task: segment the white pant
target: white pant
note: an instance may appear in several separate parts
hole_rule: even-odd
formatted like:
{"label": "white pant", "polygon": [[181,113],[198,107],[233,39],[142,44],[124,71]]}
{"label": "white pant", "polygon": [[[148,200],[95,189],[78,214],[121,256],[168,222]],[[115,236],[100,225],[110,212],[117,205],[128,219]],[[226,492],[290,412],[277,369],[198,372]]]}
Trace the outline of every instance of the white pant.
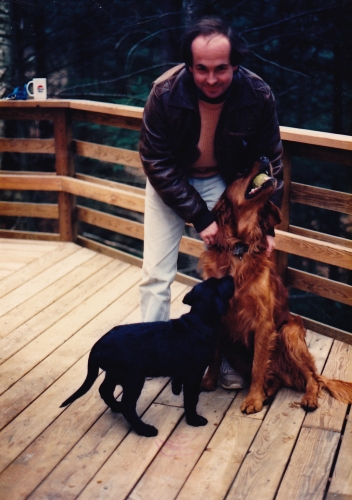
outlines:
{"label": "white pant", "polygon": [[[140,302],[142,321],[168,321],[170,313],[170,286],[174,280],[177,272],[177,260],[180,241],[184,231],[185,223],[172,209],[165,205],[147,179],[145,206],[144,229],[144,255],[142,273],[142,281],[140,287]],[[227,186],[221,176],[217,175],[207,179],[190,178],[189,181],[199,193],[211,210]]]}

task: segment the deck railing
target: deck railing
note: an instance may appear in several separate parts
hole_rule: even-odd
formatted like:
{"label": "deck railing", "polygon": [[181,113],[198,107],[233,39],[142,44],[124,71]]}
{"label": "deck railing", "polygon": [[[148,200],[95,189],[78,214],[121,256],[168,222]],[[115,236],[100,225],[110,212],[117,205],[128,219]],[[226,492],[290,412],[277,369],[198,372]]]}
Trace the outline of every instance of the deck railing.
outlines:
{"label": "deck railing", "polygon": [[[48,100],[43,102],[33,101],[0,101],[0,120],[48,120],[53,122],[54,137],[50,139],[0,138],[0,152],[30,153],[55,155],[56,173],[0,171],[0,190],[29,191],[56,191],[58,195],[58,204],[44,203],[0,202],[0,215],[5,216],[34,217],[59,219],[59,234],[8,230],[0,231],[0,236],[15,238],[55,239],[63,241],[73,241],[98,251],[122,256],[121,252],[110,248],[77,233],[77,221],[84,222],[128,236],[143,240],[143,224],[76,204],[76,197],[80,196],[140,213],[144,213],[144,189],[83,174],[75,174],[74,157],[80,156],[142,169],[138,152],[74,139],[72,132],[72,122],[78,121],[136,130],[140,130],[143,108],[86,101],[64,100]],[[347,305],[352,306],[352,286],[288,267],[286,255],[291,254],[347,269],[352,271],[352,244],[350,240],[290,225],[290,201],[352,215],[352,198],[351,194],[291,182],[291,161],[294,156],[337,163],[352,167],[352,137],[291,128],[280,127],[284,146],[285,192],[282,210],[283,220],[276,234],[277,263],[281,274],[289,285]],[[307,327],[324,334],[352,343],[352,335],[347,332],[304,318]],[[201,241],[184,236],[179,251],[197,258],[204,249]],[[123,258],[140,265],[140,259],[124,253]],[[193,279],[182,276],[183,281],[191,283]]]}

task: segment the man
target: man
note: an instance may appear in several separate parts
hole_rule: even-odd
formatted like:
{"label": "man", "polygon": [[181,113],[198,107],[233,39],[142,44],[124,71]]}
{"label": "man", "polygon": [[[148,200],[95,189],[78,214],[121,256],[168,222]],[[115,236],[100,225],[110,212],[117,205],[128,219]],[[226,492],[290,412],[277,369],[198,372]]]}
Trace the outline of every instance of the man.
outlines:
{"label": "man", "polygon": [[[142,321],[168,320],[170,307],[170,286],[176,276],[178,250],[185,222],[192,223],[206,245],[215,244],[218,226],[211,210],[228,184],[238,177],[260,157],[265,155],[271,161],[278,186],[271,200],[280,207],[283,189],[282,172],[282,148],[274,98],[268,85],[256,75],[240,66],[246,51],[237,36],[225,23],[215,18],[204,18],[189,29],[183,38],[182,53],[185,63],[169,70],[155,82],[145,107],[140,140],[140,155],[147,178],[146,191],[144,255],[142,282],[140,288]],[[226,388],[236,388],[243,385],[243,381],[225,367],[224,374],[228,379],[222,382]],[[274,247],[274,229],[267,236],[267,250],[269,255]]]}

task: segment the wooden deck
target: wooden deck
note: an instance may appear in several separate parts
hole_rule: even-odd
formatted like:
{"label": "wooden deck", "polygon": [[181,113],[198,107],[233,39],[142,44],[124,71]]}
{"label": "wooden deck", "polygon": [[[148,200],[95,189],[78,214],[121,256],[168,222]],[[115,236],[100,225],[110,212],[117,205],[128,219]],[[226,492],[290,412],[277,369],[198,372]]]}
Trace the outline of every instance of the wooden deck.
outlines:
{"label": "wooden deck", "polygon": [[[116,324],[138,321],[138,285],[141,273],[139,268],[70,243],[0,239],[0,500],[39,499],[131,499],[135,500],[246,499],[309,500],[352,499],[352,418],[349,407],[325,395],[317,412],[306,414],[299,406],[300,394],[290,390],[281,390],[273,404],[256,415],[244,416],[239,409],[246,391],[226,391],[220,388],[214,393],[200,395],[199,412],[210,420],[206,427],[194,428],[186,425],[183,418],[182,397],[173,396],[166,378],[147,380],[139,403],[139,412],[160,430],[157,438],[144,438],[136,435],[120,415],[113,414],[100,398],[98,391],[99,379],[90,392],[67,408],[60,408],[60,403],[74,391],[85,377],[88,352],[95,341]],[[320,369],[330,376],[352,381],[352,347],[308,330],[307,341]],[[186,285],[174,283],[172,293],[172,316],[176,317],[186,310],[181,299],[188,289]]]}

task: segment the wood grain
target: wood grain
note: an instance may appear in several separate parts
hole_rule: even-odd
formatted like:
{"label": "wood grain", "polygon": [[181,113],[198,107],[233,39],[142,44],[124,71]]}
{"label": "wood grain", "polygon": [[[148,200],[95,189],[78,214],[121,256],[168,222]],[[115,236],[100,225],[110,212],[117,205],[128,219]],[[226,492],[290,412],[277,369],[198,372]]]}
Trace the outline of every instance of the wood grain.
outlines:
{"label": "wood grain", "polygon": [[352,214],[352,195],[348,193],[340,192],[313,186],[310,186],[293,182],[291,185],[291,201],[303,204],[348,214]]}
{"label": "wood grain", "polygon": [[316,294],[320,296],[352,306],[352,286],[309,273],[288,267],[288,285],[301,290]]}
{"label": "wood grain", "polygon": [[320,429],[311,429],[303,428],[299,436],[298,441],[275,500],[286,500],[319,499],[323,500],[325,496],[325,486],[328,482],[329,476],[335,453],[339,440],[339,434],[334,432]]}
{"label": "wood grain", "polygon": [[5,216],[22,216],[39,218],[52,219],[58,219],[59,213],[58,206],[53,204],[37,203],[30,203],[8,202],[0,202],[0,215]]}
{"label": "wood grain", "polygon": [[352,249],[339,245],[315,240],[312,238],[296,235],[278,230],[276,232],[276,248],[283,251],[329,264],[330,264],[352,270]]}
{"label": "wood grain", "polygon": [[334,472],[333,471],[331,482],[326,500],[331,500],[335,499],[340,500],[351,498],[352,486],[352,469],[350,465],[352,444],[352,414],[350,413],[348,417],[346,427],[342,439],[341,447]]}
{"label": "wood grain", "polygon": [[125,149],[108,146],[76,140],[74,142],[76,154],[82,156],[96,159],[105,162],[109,162],[133,167],[141,169],[142,165],[138,152]]}
{"label": "wood grain", "polygon": [[12,152],[25,153],[48,154],[54,154],[55,150],[54,139],[20,139],[0,138],[0,152]]}

